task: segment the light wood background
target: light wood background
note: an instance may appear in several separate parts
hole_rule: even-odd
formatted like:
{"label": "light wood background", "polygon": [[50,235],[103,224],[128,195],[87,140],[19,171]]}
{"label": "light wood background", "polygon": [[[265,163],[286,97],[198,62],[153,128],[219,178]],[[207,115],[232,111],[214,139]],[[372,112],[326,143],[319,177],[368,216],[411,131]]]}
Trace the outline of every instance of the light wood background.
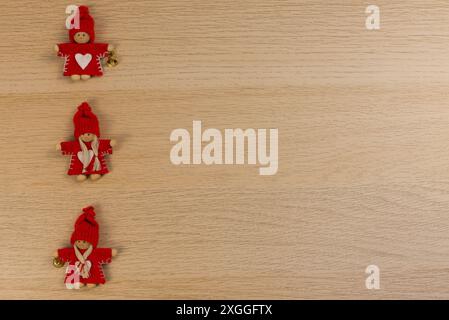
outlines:
{"label": "light wood background", "polygon": [[[75,84],[62,77],[62,60],[54,55],[53,44],[67,40],[65,3],[60,1],[0,1],[0,19],[0,298],[65,299],[112,299],[307,298],[449,298],[449,21],[449,2],[441,0],[375,1],[238,0],[212,1],[190,0],[86,1],[96,21],[97,40],[116,45],[121,65],[107,69],[103,78]],[[193,119],[210,128],[279,128],[279,173],[274,176],[259,176],[257,166],[174,166],[169,162],[170,132],[177,128],[191,129]],[[100,245],[118,248],[119,255],[106,269],[107,285],[93,290],[69,291],[63,286],[64,270],[51,266],[51,252],[68,244],[73,224],[82,207],[95,204],[101,229]],[[101,120],[102,137],[115,138],[119,144],[110,160],[112,172],[97,183],[78,184],[66,173],[69,159],[58,154],[53,147],[59,140],[72,138],[72,115],[81,101],[88,100]],[[365,7],[371,3],[381,7],[381,31],[365,30]],[[372,263],[381,267],[381,290],[372,291],[365,289],[365,268]]]}

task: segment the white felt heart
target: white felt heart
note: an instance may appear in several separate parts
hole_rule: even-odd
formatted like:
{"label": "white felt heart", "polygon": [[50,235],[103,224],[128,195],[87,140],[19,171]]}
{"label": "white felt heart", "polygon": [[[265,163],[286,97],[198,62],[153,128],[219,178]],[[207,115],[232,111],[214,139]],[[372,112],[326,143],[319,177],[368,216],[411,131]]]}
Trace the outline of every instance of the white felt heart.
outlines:
{"label": "white felt heart", "polygon": [[90,163],[94,155],[93,150],[88,150],[88,159],[86,159],[86,163],[83,156],[83,152],[81,151],[80,150],[77,154],[77,156],[81,163],[83,163],[84,167],[87,167]]}
{"label": "white felt heart", "polygon": [[80,67],[84,70],[90,62],[92,59],[92,55],[88,53],[83,55],[83,54],[78,53],[76,54],[75,55],[75,59]]}

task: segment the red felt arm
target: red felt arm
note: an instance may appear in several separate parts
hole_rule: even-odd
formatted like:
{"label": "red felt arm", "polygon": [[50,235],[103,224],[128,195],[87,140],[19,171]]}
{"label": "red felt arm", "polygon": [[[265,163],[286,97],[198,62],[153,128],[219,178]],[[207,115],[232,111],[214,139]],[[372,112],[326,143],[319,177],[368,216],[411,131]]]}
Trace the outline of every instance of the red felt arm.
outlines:
{"label": "red felt arm", "polygon": [[77,142],[75,141],[69,141],[67,142],[61,142],[61,150],[62,154],[66,155],[69,154],[74,154]]}
{"label": "red felt arm", "polygon": [[70,260],[70,257],[73,250],[73,248],[61,248],[63,249],[58,249],[58,256],[62,261],[67,262]]}
{"label": "red felt arm", "polygon": [[100,139],[99,149],[99,153],[100,152],[104,154],[112,154],[112,147],[110,143],[111,140],[109,139]]}
{"label": "red felt arm", "polygon": [[97,43],[99,44],[95,44],[95,50],[98,55],[103,56],[108,53],[108,44],[104,43]]}
{"label": "red felt arm", "polygon": [[96,254],[98,258],[98,261],[102,264],[107,264],[111,262],[112,256],[112,249],[110,248],[97,248],[95,251]]}
{"label": "red felt arm", "polygon": [[59,52],[58,50],[58,55],[60,56],[64,56],[69,54],[70,52],[70,48],[71,44],[69,43],[60,43],[62,44],[58,44]]}

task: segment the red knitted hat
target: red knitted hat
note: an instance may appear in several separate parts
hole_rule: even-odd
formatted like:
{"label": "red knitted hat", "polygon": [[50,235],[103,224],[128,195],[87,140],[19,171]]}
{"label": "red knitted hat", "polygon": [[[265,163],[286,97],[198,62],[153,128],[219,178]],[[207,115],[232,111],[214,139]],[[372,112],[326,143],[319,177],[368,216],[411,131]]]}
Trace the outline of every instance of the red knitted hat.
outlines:
{"label": "red knitted hat", "polygon": [[[95,39],[94,23],[94,19],[90,16],[88,7],[86,6],[79,6],[79,12],[78,10],[79,16],[79,29],[73,28],[69,30],[69,38],[71,42],[74,42],[74,35],[79,32],[85,32],[89,34],[90,38],[89,43],[93,43]],[[74,20],[72,20],[71,23],[74,24]]]}
{"label": "red knitted hat", "polygon": [[74,134],[77,139],[81,135],[87,133],[95,134],[98,138],[100,135],[99,123],[96,115],[92,111],[90,106],[87,102],[83,102],[79,107],[78,105],[78,110],[75,114],[73,120],[75,128]]}
{"label": "red knitted hat", "polygon": [[83,209],[83,213],[79,216],[75,223],[73,232],[71,238],[71,244],[74,245],[75,241],[79,240],[83,240],[91,243],[94,248],[96,248],[98,244],[99,238],[99,226],[95,219],[95,212],[93,207],[90,206]]}

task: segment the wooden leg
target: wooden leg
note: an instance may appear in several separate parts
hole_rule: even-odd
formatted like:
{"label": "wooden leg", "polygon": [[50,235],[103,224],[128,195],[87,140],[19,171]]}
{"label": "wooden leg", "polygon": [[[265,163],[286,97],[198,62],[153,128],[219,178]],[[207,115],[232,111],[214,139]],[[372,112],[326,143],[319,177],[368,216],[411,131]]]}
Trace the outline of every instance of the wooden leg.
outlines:
{"label": "wooden leg", "polygon": [[81,76],[80,78],[80,75],[72,75],[71,78],[73,81],[77,81],[80,80]]}
{"label": "wooden leg", "polygon": [[81,79],[84,80],[88,80],[92,77],[89,75],[81,75]]}
{"label": "wooden leg", "polygon": [[95,181],[101,178],[101,175],[99,174],[91,174],[90,177],[91,180],[94,181]]}
{"label": "wooden leg", "polygon": [[80,174],[82,175],[79,175],[76,177],[77,181],[82,182],[86,180],[87,179],[86,175]]}

